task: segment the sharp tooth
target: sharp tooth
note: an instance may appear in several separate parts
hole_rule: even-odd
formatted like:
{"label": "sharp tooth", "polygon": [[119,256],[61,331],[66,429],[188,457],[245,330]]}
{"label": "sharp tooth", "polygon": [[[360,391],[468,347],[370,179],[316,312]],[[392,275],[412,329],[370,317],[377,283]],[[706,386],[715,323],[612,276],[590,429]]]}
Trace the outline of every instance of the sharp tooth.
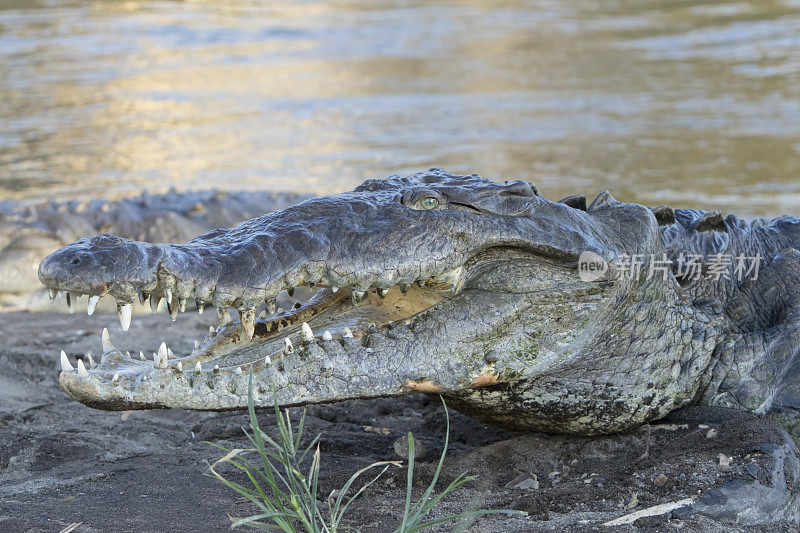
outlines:
{"label": "sharp tooth", "polygon": [[187,299],[185,298],[179,298],[179,308],[180,312],[185,312],[186,308]]}
{"label": "sharp tooth", "polygon": [[158,352],[154,359],[156,368],[166,368],[168,359],[168,349],[165,342],[162,342],[159,347]]}
{"label": "sharp tooth", "polygon": [[163,292],[167,302],[171,304],[173,299],[173,293],[171,288],[165,288]]}
{"label": "sharp tooth", "polygon": [[353,338],[353,334],[350,328],[349,327],[345,327],[344,329],[343,336],[345,338]]}
{"label": "sharp tooth", "polygon": [[91,354],[87,354],[87,357],[89,362],[90,368],[95,368],[96,364]]}
{"label": "sharp tooth", "polygon": [[219,366],[215,364],[213,369],[213,373],[215,374],[219,374],[220,370]]}
{"label": "sharp tooth", "polygon": [[132,308],[132,304],[123,304],[118,306],[118,312],[120,323],[121,329],[124,331],[128,331],[131,321]]}
{"label": "sharp tooth", "polygon": [[266,310],[262,310],[259,314],[258,318],[260,319],[258,320],[265,320],[267,316],[267,314]]}
{"label": "sharp tooth", "polygon": [[285,311],[284,308],[280,307],[278,307],[276,311],[276,314],[280,315],[284,314]]}
{"label": "sharp tooth", "polygon": [[242,375],[243,373],[242,369],[241,367],[237,367],[235,370],[235,374],[238,375]]}
{"label": "sharp tooth", "polygon": [[150,306],[152,314],[157,314],[158,311],[158,307],[160,303],[162,298],[159,296],[152,295],[150,299]]}
{"label": "sharp tooth", "polygon": [[168,359],[175,359],[175,356],[173,351],[169,348],[167,348]]}
{"label": "sharp tooth", "polygon": [[119,379],[119,374],[117,373],[115,373],[111,381],[113,385],[118,385]]}
{"label": "sharp tooth", "polygon": [[291,340],[287,337],[285,340],[284,352],[288,354],[288,353],[292,353],[294,350],[293,344],[292,344]]}
{"label": "sharp tooth", "polygon": [[199,348],[200,344],[198,340],[194,340],[194,349],[197,350]]}
{"label": "sharp tooth", "polygon": [[144,354],[142,350],[141,352],[140,350],[139,355],[141,361],[145,361],[146,359],[145,355]]}
{"label": "sharp tooth", "polygon": [[398,285],[402,294],[405,295],[407,294],[410,288],[410,285],[405,283],[402,283]]}
{"label": "sharp tooth", "polygon": [[214,327],[213,326],[209,326],[209,337],[213,337],[216,333],[216,331]]}
{"label": "sharp tooth", "polygon": [[326,330],[327,331],[324,331],[322,338],[325,341],[330,341],[332,340],[332,336],[330,332]]}
{"label": "sharp tooth", "polygon": [[69,313],[74,313],[74,310],[75,302],[79,296],[75,293],[71,292],[67,292],[66,294],[66,298],[67,308]]}
{"label": "sharp tooth", "polygon": [[295,288],[293,287],[291,287],[286,289],[287,293],[289,297],[293,297],[295,292]]}
{"label": "sharp tooth", "polygon": [[179,361],[177,364],[176,368],[178,372],[182,372],[183,370],[182,362]]}
{"label": "sharp tooth", "polygon": [[104,354],[115,350],[115,348],[111,342],[110,336],[107,328],[104,328],[101,335],[102,349]]}
{"label": "sharp tooth", "polygon": [[351,298],[353,303],[356,304],[362,301],[365,295],[365,291],[361,291],[353,289],[351,292]]}
{"label": "sharp tooth", "polygon": [[267,366],[271,365],[272,362],[270,357],[268,354],[265,358],[265,365]]}
{"label": "sharp tooth", "polygon": [[95,311],[97,305],[100,300],[100,296],[94,295],[95,296],[90,296],[88,300],[87,313],[88,315],[92,315]]}
{"label": "sharp tooth", "polygon": [[338,292],[339,288],[340,287],[335,286],[331,286],[331,291],[334,293]]}
{"label": "sharp tooth", "polygon": [[221,326],[226,325],[231,322],[231,318],[228,312],[227,308],[216,308],[219,325]]}
{"label": "sharp tooth", "polygon": [[275,314],[276,310],[276,300],[274,299],[270,299],[265,301],[266,307],[266,309],[269,314]]}
{"label": "sharp tooth", "polygon": [[77,370],[78,376],[79,376],[83,377],[88,376],[88,371],[87,371],[83,362],[81,359],[78,359],[77,364]]}
{"label": "sharp tooth", "polygon": [[196,300],[196,308],[199,315],[202,315],[204,311],[204,303],[201,301],[200,300]]}
{"label": "sharp tooth", "polygon": [[240,311],[240,318],[242,323],[243,329],[248,340],[252,339],[254,334],[255,316],[255,309],[247,309]]}
{"label": "sharp tooth", "polygon": [[139,301],[140,304],[144,304],[147,300],[149,297],[149,295],[143,291],[140,291],[138,295]]}
{"label": "sharp tooth", "polygon": [[385,298],[388,292],[388,289],[379,287],[379,288],[376,289],[377,294],[381,299]]}
{"label": "sharp tooth", "polygon": [[71,364],[64,350],[61,350],[60,355],[60,359],[61,367],[62,371],[68,372],[74,370],[74,368]]}
{"label": "sharp tooth", "polygon": [[174,305],[170,303],[168,303],[168,310],[172,321],[176,321],[178,316],[179,309],[178,305]]}
{"label": "sharp tooth", "polygon": [[49,298],[51,303],[57,298],[59,291],[55,289],[48,289]]}
{"label": "sharp tooth", "polygon": [[195,366],[195,372],[200,373],[202,373],[202,366],[200,361],[198,361]]}
{"label": "sharp tooth", "polygon": [[132,359],[131,358],[130,352],[126,350],[126,356],[128,359]]}
{"label": "sharp tooth", "polygon": [[313,332],[310,326],[305,322],[303,322],[301,327],[302,331],[302,338],[304,342],[313,342],[314,338]]}

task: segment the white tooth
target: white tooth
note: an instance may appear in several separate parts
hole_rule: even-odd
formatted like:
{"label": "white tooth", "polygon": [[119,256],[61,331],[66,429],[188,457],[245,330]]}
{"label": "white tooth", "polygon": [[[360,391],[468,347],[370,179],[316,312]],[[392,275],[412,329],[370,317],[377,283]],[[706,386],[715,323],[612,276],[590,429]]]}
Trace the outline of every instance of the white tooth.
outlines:
{"label": "white tooth", "polygon": [[185,312],[186,308],[187,299],[185,298],[180,298],[179,301],[179,306],[180,312]]}
{"label": "white tooth", "polygon": [[271,365],[271,359],[269,355],[268,354],[265,358],[265,365],[267,366]]}
{"label": "white tooth", "polygon": [[118,307],[118,312],[121,328],[124,331],[128,331],[131,323],[132,305],[130,304],[124,304]]}
{"label": "white tooth", "polygon": [[57,298],[58,294],[59,291],[55,289],[48,289],[49,297],[51,303]]}
{"label": "white tooth", "polygon": [[353,334],[350,328],[349,327],[345,327],[344,329],[343,336],[345,338],[352,338],[353,336]]}
{"label": "white tooth", "polygon": [[195,370],[197,373],[201,373],[202,371],[202,366],[200,362],[198,361],[195,366]]}
{"label": "white tooth", "polygon": [[196,305],[198,315],[202,315],[204,311],[204,304],[201,302],[197,302]]}
{"label": "white tooth", "polygon": [[259,319],[262,320],[266,319],[267,315],[267,314],[266,310],[262,310],[258,316]]}
{"label": "white tooth", "polygon": [[111,381],[113,385],[117,385],[119,381],[119,374],[117,373],[115,373]]}
{"label": "white tooth", "polygon": [[88,376],[88,373],[86,369],[82,360],[78,358],[77,365],[77,375],[83,377]]}
{"label": "white tooth", "polygon": [[312,330],[308,323],[303,322],[301,327],[302,331],[302,335],[303,341],[308,342],[312,342],[314,339],[314,335]]}
{"label": "white tooth", "polygon": [[102,349],[104,354],[115,350],[115,348],[111,342],[110,336],[107,328],[104,328],[101,335]]}
{"label": "white tooth", "polygon": [[168,348],[167,347],[167,352],[169,360],[170,359],[174,359],[175,357],[175,356],[172,350]]}
{"label": "white tooth", "polygon": [[240,375],[244,374],[241,367],[237,367],[235,370],[235,374]]}
{"label": "white tooth", "polygon": [[164,295],[168,303],[171,304],[172,302],[173,296],[172,289],[168,288],[164,290]]}
{"label": "white tooth", "polygon": [[147,381],[148,379],[148,375],[147,377],[146,375],[142,377],[142,381]]}
{"label": "white tooth", "polygon": [[286,338],[285,339],[285,346],[284,351],[287,353],[292,353],[294,350],[293,345],[290,339],[288,337]]}
{"label": "white tooth", "polygon": [[216,330],[215,330],[214,326],[209,326],[209,337],[211,337],[215,335],[216,334]]}
{"label": "white tooth", "polygon": [[272,299],[265,301],[266,307],[267,312],[270,314],[274,314],[276,310],[276,300]]}
{"label": "white tooth", "polygon": [[194,340],[194,348],[195,350],[199,348],[200,344],[198,340]]}
{"label": "white tooth", "polygon": [[154,359],[156,368],[166,368],[168,359],[168,349],[165,342],[162,342],[159,347],[158,352]]}
{"label": "white tooth", "polygon": [[276,314],[280,315],[284,314],[285,310],[281,307],[278,307],[276,311]]}
{"label": "white tooth", "polygon": [[71,292],[67,292],[66,295],[67,308],[69,313],[74,313],[75,307],[75,302],[79,296],[75,293]]}
{"label": "white tooth", "polygon": [[252,338],[254,333],[255,319],[255,309],[247,309],[240,312],[240,318],[242,325],[244,331],[248,340]]}
{"label": "white tooth", "polygon": [[97,305],[100,300],[100,296],[94,295],[95,296],[90,296],[88,300],[87,313],[88,315],[92,315],[95,311]]}
{"label": "white tooth", "polygon": [[146,359],[146,358],[142,351],[141,352],[140,350],[139,355],[141,361],[145,361]]}
{"label": "white tooth", "polygon": [[93,358],[91,354],[87,354],[87,357],[89,362],[90,368],[94,368],[96,365],[96,363]]}
{"label": "white tooth", "polygon": [[64,350],[61,350],[60,355],[60,359],[61,367],[62,371],[68,372],[74,370],[74,369],[69,360]]}
{"label": "white tooth", "polygon": [[334,286],[332,286],[331,289],[333,293],[334,293],[338,292],[339,288],[340,287]]}
{"label": "white tooth", "polygon": [[177,368],[176,366],[178,372],[182,372],[183,370],[182,362],[179,361],[177,364]]}
{"label": "white tooth", "polygon": [[213,370],[214,373],[219,373],[219,366],[215,364]]}
{"label": "white tooth", "polygon": [[322,339],[325,341],[330,341],[332,340],[332,336],[330,332],[326,330],[323,334]]}
{"label": "white tooth", "polygon": [[157,314],[159,305],[161,301],[161,297],[159,296],[152,295],[150,299],[150,303],[151,311],[152,314]]}

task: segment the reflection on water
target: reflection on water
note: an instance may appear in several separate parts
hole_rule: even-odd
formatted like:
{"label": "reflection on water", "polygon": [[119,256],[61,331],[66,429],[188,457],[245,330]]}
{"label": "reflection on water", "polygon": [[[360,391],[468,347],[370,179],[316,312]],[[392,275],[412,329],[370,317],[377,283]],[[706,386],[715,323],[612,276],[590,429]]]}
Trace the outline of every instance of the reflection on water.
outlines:
{"label": "reflection on water", "polygon": [[521,177],[535,181],[549,198],[611,189],[618,198],[650,204],[718,208],[750,215],[800,214],[800,2],[785,1],[687,3],[678,0],[552,1],[285,1],[263,6],[237,1],[138,2],[0,1],[0,198],[115,197],[170,188],[250,188],[321,192],[346,190],[364,179],[436,166],[499,178]]}

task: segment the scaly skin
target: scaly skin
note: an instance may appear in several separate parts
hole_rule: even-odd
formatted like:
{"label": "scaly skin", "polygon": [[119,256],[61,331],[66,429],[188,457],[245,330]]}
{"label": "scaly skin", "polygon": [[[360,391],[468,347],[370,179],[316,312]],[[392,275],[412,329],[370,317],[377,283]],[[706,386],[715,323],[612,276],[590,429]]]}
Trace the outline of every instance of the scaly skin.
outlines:
{"label": "scaly skin", "polygon": [[[132,301],[138,297],[169,300],[173,317],[190,301],[217,307],[222,324],[189,355],[175,356],[164,346],[152,361],[131,360],[115,349],[105,335],[103,359],[91,369],[74,368],[64,355],[60,382],[68,393],[87,405],[105,409],[182,408],[232,410],[246,406],[248,376],[252,371],[257,405],[272,405],[273,391],[285,406],[421,392],[444,395],[456,409],[506,428],[590,435],[625,430],[692,402],[725,405],[778,414],[789,425],[794,423],[800,320],[800,219],[787,217],[750,223],[717,214],[617,202],[607,191],[589,205],[579,196],[552,203],[525,181],[495,183],[477,176],[456,176],[435,169],[407,177],[368,181],[349,193],[312,199],[225,230],[215,230],[183,244],[148,244],[106,235],[82,239],[48,256],[40,265],[39,278],[50,290],[117,298],[124,330]],[[688,278],[677,268],[681,253],[697,253],[707,268],[714,254],[762,256],[761,275],[755,280]],[[648,276],[648,262],[639,276],[581,281],[576,269],[579,255],[588,250],[608,260],[613,274],[626,254],[671,258],[673,267],[662,275]],[[275,306],[293,302],[284,291],[303,285],[324,287],[304,303],[273,313]],[[238,309],[241,320],[228,322],[227,308]],[[271,316],[255,319],[264,304]]]}
{"label": "scaly skin", "polygon": [[80,238],[106,233],[149,242],[179,242],[218,227],[230,226],[268,211],[285,207],[308,197],[286,193],[202,191],[177,193],[173,191],[165,194],[155,195],[146,194],[116,201],[97,200],[85,201],[49,202],[29,205],[12,202],[0,202],[0,305],[22,306],[29,308],[46,305],[45,293],[37,277],[37,267],[44,257],[61,247]]}

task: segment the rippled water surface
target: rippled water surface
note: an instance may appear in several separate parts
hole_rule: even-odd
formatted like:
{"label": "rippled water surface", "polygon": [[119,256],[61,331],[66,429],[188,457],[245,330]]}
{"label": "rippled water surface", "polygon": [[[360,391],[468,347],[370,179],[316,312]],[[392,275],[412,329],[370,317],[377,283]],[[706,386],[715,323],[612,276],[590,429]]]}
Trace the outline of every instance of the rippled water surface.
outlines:
{"label": "rippled water surface", "polygon": [[175,188],[274,189],[323,193],[345,190],[367,178],[437,167],[500,178],[521,177],[535,182],[549,198],[610,188],[617,198],[651,204],[716,208],[752,215],[800,214],[800,2],[571,1],[275,2],[265,6],[236,1],[138,2],[41,2],[0,0],[0,199],[111,197]]}

